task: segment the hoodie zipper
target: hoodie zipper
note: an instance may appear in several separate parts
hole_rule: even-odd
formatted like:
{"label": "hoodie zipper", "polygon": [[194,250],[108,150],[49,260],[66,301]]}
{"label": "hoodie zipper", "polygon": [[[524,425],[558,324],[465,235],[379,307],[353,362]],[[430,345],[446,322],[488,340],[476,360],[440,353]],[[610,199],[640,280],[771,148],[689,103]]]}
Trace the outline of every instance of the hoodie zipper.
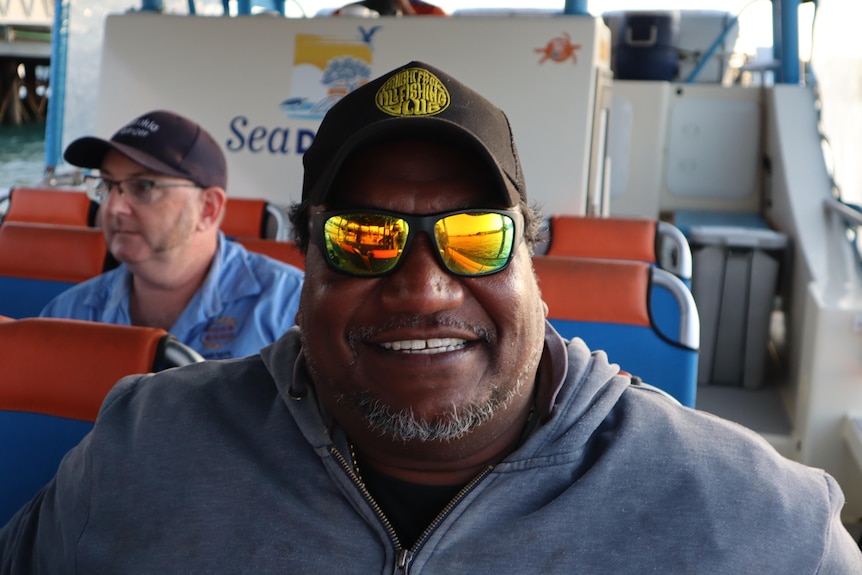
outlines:
{"label": "hoodie zipper", "polygon": [[379,505],[368,490],[361,478],[356,474],[350,462],[332,445],[330,452],[340,463],[348,475],[367,501],[378,518],[384,526],[396,550],[396,561],[394,566],[393,575],[409,575],[409,566],[415,551],[419,549],[426,539],[460,501],[485,477],[493,470],[493,465],[487,467],[462,488],[434,519],[422,533],[412,548],[408,549],[403,548],[391,523]]}

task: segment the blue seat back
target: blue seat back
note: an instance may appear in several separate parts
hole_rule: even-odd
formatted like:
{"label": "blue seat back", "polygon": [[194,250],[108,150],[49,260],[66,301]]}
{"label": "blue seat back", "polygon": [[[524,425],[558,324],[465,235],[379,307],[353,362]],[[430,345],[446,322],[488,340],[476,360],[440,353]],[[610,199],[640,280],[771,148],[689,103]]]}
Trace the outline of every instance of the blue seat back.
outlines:
{"label": "blue seat back", "polygon": [[74,286],[76,282],[66,282],[52,281],[30,278],[20,278],[0,276],[0,313],[16,318],[35,317],[39,315],[43,307],[55,297],[70,287]]}
{"label": "blue seat back", "polygon": [[17,510],[30,499],[51,479],[64,455],[82,439],[92,428],[93,422],[37,413],[7,411],[0,408],[0,435],[4,443],[0,450],[0,460],[7,469],[14,469],[15,473],[4,473],[5,477],[0,482],[2,493],[0,497],[0,525],[9,520]]}
{"label": "blue seat back", "polygon": [[605,350],[610,361],[620,365],[621,369],[670,394],[684,405],[693,407],[696,396],[697,365],[699,344],[699,324],[697,312],[691,293],[678,277],[644,262],[587,258],[543,256],[536,255],[533,259],[543,297],[549,308],[549,321],[562,336],[568,338],[581,337],[592,350]]}

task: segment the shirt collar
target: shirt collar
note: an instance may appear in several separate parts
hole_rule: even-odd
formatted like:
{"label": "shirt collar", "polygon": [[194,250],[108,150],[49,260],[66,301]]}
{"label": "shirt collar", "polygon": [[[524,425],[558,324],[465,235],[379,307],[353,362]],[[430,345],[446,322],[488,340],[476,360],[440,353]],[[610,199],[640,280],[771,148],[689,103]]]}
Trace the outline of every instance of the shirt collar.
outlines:
{"label": "shirt collar", "polygon": [[195,298],[200,298],[199,315],[201,320],[217,316],[223,312],[225,306],[238,299],[259,294],[263,291],[263,286],[245,256],[245,249],[238,243],[227,239],[220,230],[218,236],[218,247],[210,269]]}

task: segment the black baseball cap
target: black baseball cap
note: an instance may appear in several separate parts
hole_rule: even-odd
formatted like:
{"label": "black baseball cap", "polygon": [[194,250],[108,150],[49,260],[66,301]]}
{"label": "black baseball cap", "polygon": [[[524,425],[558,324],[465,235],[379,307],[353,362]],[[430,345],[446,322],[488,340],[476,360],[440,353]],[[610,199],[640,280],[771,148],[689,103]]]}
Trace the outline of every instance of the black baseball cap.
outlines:
{"label": "black baseball cap", "polygon": [[326,201],[336,176],[346,160],[356,151],[373,145],[404,138],[432,140],[462,145],[484,159],[498,181],[501,201],[507,206],[513,206],[526,197],[522,171],[509,122],[504,112],[484,97],[443,71],[422,62],[413,61],[369,82],[343,97],[326,114],[311,145],[303,156],[304,172],[302,199],[316,205]]}
{"label": "black baseball cap", "polygon": [[223,151],[212,135],[195,122],[176,113],[160,110],[147,113],[133,120],[121,128],[108,140],[92,137],[82,137],[72,142],[64,152],[64,159],[75,166],[94,169],[100,168],[106,153],[110,150],[115,150],[135,162],[149,169],[164,175],[188,179],[205,188],[216,186],[227,189],[227,166]]}

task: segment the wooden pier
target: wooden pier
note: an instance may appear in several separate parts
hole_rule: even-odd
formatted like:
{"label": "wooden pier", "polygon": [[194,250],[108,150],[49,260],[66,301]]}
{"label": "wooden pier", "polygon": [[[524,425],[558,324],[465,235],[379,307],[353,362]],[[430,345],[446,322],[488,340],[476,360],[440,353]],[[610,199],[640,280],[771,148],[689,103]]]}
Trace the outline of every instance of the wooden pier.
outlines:
{"label": "wooden pier", "polygon": [[2,26],[0,41],[0,124],[8,124],[19,125],[26,122],[43,122],[46,118],[48,99],[48,71],[50,63],[50,29],[37,29]]}
{"label": "wooden pier", "polygon": [[51,34],[54,12],[54,0],[8,0],[0,3],[0,123],[17,125],[29,122],[43,122],[46,118],[48,102],[48,83],[51,52]]}

